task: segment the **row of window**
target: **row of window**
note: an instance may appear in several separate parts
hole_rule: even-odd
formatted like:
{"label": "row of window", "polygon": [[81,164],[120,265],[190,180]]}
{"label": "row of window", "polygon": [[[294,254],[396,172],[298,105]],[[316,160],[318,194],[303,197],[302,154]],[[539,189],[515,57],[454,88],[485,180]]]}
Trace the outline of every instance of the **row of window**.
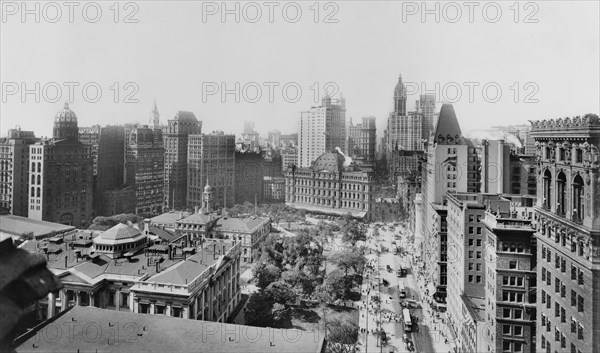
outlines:
{"label": "row of window", "polygon": [[[571,307],[577,307],[578,312],[584,312],[585,303],[585,299],[575,291],[576,290],[571,289]],[[551,297],[549,293],[542,289],[541,292],[541,296],[542,304],[546,304],[546,308],[550,309],[552,306],[552,302]],[[566,288],[564,284],[560,284],[560,290],[555,292],[561,292],[561,297],[566,298]]]}

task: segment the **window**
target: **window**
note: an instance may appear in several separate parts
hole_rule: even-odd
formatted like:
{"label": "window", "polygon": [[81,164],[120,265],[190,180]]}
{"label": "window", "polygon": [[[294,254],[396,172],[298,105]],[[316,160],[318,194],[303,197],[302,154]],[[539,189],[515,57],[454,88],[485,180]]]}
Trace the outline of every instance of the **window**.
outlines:
{"label": "window", "polygon": [[571,333],[576,333],[577,331],[577,322],[574,317],[571,317]]}
{"label": "window", "polygon": [[469,228],[468,226],[468,232],[469,234],[473,234],[474,232],[474,227],[470,226]]}
{"label": "window", "polygon": [[546,280],[546,269],[543,267],[542,266],[541,277],[542,282],[545,282]]}
{"label": "window", "polygon": [[546,315],[542,313],[541,316],[541,326],[545,326],[546,324]]}
{"label": "window", "polygon": [[571,306],[576,306],[577,304],[577,295],[575,291],[573,290],[571,290]]}
{"label": "window", "polygon": [[582,270],[579,270],[578,275],[578,283],[579,285],[583,285],[584,283],[584,275]]}
{"label": "window", "polygon": [[558,302],[555,302],[555,317],[560,317],[560,306]]}
{"label": "window", "polygon": [[512,352],[511,342],[507,341],[503,341],[503,351],[506,352]]}
{"label": "window", "polygon": [[557,329],[559,328],[555,328],[555,341],[560,341],[560,338],[561,334],[559,330]]}
{"label": "window", "polygon": [[468,255],[470,256],[468,257],[472,259],[473,257],[473,251],[469,251]]}
{"label": "window", "polygon": [[578,295],[578,312],[583,312],[584,310],[584,299],[583,297]]}
{"label": "window", "polygon": [[523,343],[521,342],[514,342],[513,344],[514,349],[513,352],[519,353],[523,351]]}
{"label": "window", "polygon": [[541,296],[542,304],[545,304],[546,302],[546,294],[544,290],[541,291]]}
{"label": "window", "polygon": [[523,326],[517,325],[516,324],[513,328],[515,337],[516,336],[523,336]]}
{"label": "window", "polygon": [[510,262],[509,260],[509,269],[516,269],[517,267],[517,261],[515,261],[511,260]]}
{"label": "window", "polygon": [[481,283],[482,278],[480,277],[483,277],[479,275],[477,276],[476,277],[476,283]]}
{"label": "window", "polygon": [[481,259],[482,257],[482,253],[481,251],[477,251],[476,255],[477,259]]}
{"label": "window", "polygon": [[511,335],[511,325],[504,324],[503,327],[503,334],[506,335]]}
{"label": "window", "polygon": [[555,292],[560,292],[560,288],[561,282],[559,278],[555,278]]}
{"label": "window", "polygon": [[473,239],[469,239],[468,242],[468,246],[472,247],[474,245],[474,241]]}
{"label": "window", "polygon": [[580,324],[578,324],[578,339],[579,339],[583,340],[584,338],[583,326]]}
{"label": "window", "polygon": [[566,312],[565,308],[561,307],[561,321],[562,323],[566,323]]}
{"label": "window", "polygon": [[482,227],[477,227],[477,234],[482,234]]}
{"label": "window", "polygon": [[474,215],[469,215],[469,222],[474,222]]}
{"label": "window", "polygon": [[565,298],[566,296],[566,285],[563,283],[561,283],[561,297]]}
{"label": "window", "polygon": [[511,316],[511,309],[509,308],[503,308],[503,317],[506,318],[510,318]]}
{"label": "window", "polygon": [[476,271],[481,271],[481,269],[482,265],[479,263],[477,264],[476,265]]}
{"label": "window", "polygon": [[473,275],[468,275],[468,281],[469,283],[473,283]]}
{"label": "window", "polygon": [[475,265],[472,263],[468,263],[468,270],[473,271],[473,266]]}
{"label": "window", "polygon": [[514,319],[522,319],[523,317],[523,310],[521,309],[514,309]]}
{"label": "window", "polygon": [[476,244],[478,245],[476,246],[481,246],[482,244],[482,240],[481,239],[477,239]]}

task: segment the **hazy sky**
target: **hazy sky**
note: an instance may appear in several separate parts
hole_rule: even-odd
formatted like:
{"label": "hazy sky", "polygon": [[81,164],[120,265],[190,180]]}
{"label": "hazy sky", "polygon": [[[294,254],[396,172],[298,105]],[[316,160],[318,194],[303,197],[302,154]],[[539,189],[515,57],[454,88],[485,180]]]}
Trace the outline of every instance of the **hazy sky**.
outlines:
{"label": "hazy sky", "polygon": [[[234,10],[222,20],[221,2],[169,1],[120,2],[118,12],[113,2],[76,3],[71,24],[68,7],[57,1],[58,7],[39,2],[39,23],[35,23],[35,2],[27,6],[34,13],[22,16],[21,2],[2,1],[2,11],[0,59],[2,90],[0,133],[4,136],[8,129],[17,125],[43,136],[51,135],[53,117],[69,98],[69,85],[73,85],[72,109],[78,116],[80,126],[147,121],[155,97],[163,123],[179,110],[191,110],[203,123],[203,131],[222,130],[239,134],[244,120],[254,120],[258,131],[263,134],[274,128],[286,133],[295,131],[299,112],[318,104],[314,98],[324,94],[324,86],[338,87],[346,99],[347,117],[376,116],[380,133],[392,108],[393,91],[400,73],[414,94],[407,100],[411,111],[418,93],[434,92],[437,84],[439,88],[437,111],[443,101],[453,101],[463,131],[501,124],[518,124],[530,120],[599,113],[599,6],[597,1],[556,1],[534,2],[483,2],[470,5],[428,2],[427,9],[434,11],[422,18],[421,2],[363,1],[307,2],[227,2],[227,7]],[[222,87],[234,91],[236,82],[240,84],[238,104],[233,93],[220,97]],[[37,81],[40,88],[37,102],[35,93],[21,95],[23,88],[35,91]],[[435,17],[435,6],[439,6],[439,24]],[[102,96],[96,99],[96,88],[101,88]],[[96,4],[103,12],[98,18]],[[235,6],[239,6],[237,24]],[[81,89],[87,84],[87,95]]]}

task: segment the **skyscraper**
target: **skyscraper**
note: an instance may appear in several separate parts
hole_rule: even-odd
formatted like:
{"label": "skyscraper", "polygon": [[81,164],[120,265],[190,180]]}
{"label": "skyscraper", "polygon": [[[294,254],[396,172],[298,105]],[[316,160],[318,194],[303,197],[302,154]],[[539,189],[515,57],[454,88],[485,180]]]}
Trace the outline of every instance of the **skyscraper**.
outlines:
{"label": "skyscraper", "polygon": [[535,225],[537,242],[538,276],[537,296],[541,303],[537,312],[537,326],[536,351],[546,351],[595,352],[600,345],[600,265],[600,120],[597,115],[588,114],[582,117],[536,121],[532,122],[531,136],[535,141],[538,162],[537,177],[538,182]]}
{"label": "skyscraper", "polygon": [[420,99],[416,101],[416,112],[422,114],[423,116],[422,139],[429,139],[429,135],[433,132],[435,115],[435,110],[436,106],[435,101],[435,95],[433,94],[420,95]]}
{"label": "skyscraper", "polygon": [[18,128],[9,130],[7,137],[0,139],[0,207],[12,214],[27,217],[28,213],[29,166],[29,145],[39,141],[35,136],[33,131],[23,131]]}
{"label": "skyscraper", "polygon": [[475,149],[469,141],[463,138],[452,104],[444,104],[441,109],[435,132],[429,141],[427,153],[427,162],[423,181],[422,192],[421,209],[417,211],[417,217],[423,217],[420,223],[423,228],[415,234],[422,235],[423,257],[425,264],[425,272],[431,286],[430,290],[440,306],[444,306],[446,296],[448,247],[447,240],[447,210],[446,193],[466,192],[479,191],[471,190],[476,175],[470,169],[468,160],[476,157]]}
{"label": "skyscraper", "polygon": [[187,186],[188,141],[189,135],[201,133],[202,122],[198,121],[193,112],[178,111],[173,119],[168,120],[168,124],[163,129],[163,136],[165,144],[165,184],[164,188],[165,204],[168,209],[186,208]]}
{"label": "skyscraper", "polygon": [[337,146],[343,151],[347,151],[346,142],[345,99],[341,97],[338,101],[332,100],[330,96],[325,96],[322,100],[321,106],[313,107],[308,111],[300,112],[300,121],[298,141],[298,161],[299,167],[310,167],[315,160],[324,153],[333,151]]}
{"label": "skyscraper", "polygon": [[260,152],[250,151],[245,152],[237,151],[235,153],[235,195],[234,200],[236,204],[242,204],[246,202],[255,203],[261,203],[263,198],[263,190],[264,186],[263,179],[263,153]]}
{"label": "skyscraper", "polygon": [[52,139],[42,140],[29,146],[30,164],[29,212],[28,217],[33,219],[42,220],[71,225],[79,227],[88,225],[93,214],[92,204],[93,192],[93,163],[91,157],[91,146],[83,144],[78,140],[78,125],[77,117],[73,111],[69,109],[69,105],[65,102],[64,109],[58,112],[55,118]]}
{"label": "skyscraper", "polygon": [[419,112],[406,112],[406,88],[400,75],[397,85],[394,90],[394,111],[390,113],[387,123],[385,141],[386,139],[386,154],[398,149],[403,150],[422,150],[424,115]]}
{"label": "skyscraper", "polygon": [[189,208],[202,205],[202,195],[205,185],[210,184],[212,187],[214,198],[214,206],[220,208],[234,206],[235,186],[235,135],[227,135],[222,132],[213,132],[208,134],[189,135],[188,142],[188,178],[187,182],[188,188],[187,204]]}
{"label": "skyscraper", "polygon": [[134,126],[128,136],[126,136],[126,143],[125,184],[128,186],[133,186],[136,194],[136,202],[135,213],[139,215],[150,216],[161,214],[164,201],[164,163],[165,153],[161,130],[159,129],[152,129],[145,125],[143,126]]}
{"label": "skyscraper", "polygon": [[360,165],[374,165],[376,153],[376,117],[363,117],[361,123],[354,125],[351,118],[347,130],[348,135],[347,142],[347,154]]}

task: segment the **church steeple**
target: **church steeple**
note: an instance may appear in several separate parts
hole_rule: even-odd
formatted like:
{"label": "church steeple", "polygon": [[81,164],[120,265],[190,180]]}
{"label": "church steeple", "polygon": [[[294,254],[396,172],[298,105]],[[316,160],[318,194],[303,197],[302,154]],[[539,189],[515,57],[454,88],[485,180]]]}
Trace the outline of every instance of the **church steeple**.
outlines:
{"label": "church steeple", "polygon": [[202,208],[204,212],[205,213],[209,213],[213,211],[213,207],[214,195],[212,186],[210,186],[208,180],[208,175],[207,177],[207,181],[205,186],[204,189],[202,197]]}

